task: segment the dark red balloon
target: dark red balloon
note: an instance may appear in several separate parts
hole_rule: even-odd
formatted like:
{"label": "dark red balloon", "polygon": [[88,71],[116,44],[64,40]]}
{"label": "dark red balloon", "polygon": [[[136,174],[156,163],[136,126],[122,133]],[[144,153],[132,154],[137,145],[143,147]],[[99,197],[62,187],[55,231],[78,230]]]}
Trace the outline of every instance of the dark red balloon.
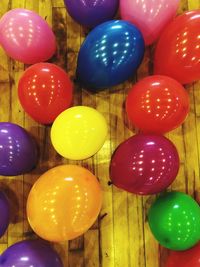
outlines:
{"label": "dark red balloon", "polygon": [[166,265],[166,267],[200,267],[200,243],[188,250],[184,251],[170,251],[170,252]]}
{"label": "dark red balloon", "polygon": [[19,81],[18,88],[18,93],[21,104],[25,111],[36,121],[42,124],[51,124],[60,113],[66,109],[69,108],[72,102],[73,87],[71,82],[67,74],[64,70],[57,66],[53,64],[47,63],[38,63],[28,68],[24,73]]}
{"label": "dark red balloon", "polygon": [[176,128],[182,124],[187,116],[189,110],[190,102],[188,94],[182,85],[175,80],[169,77],[165,76],[158,75],[154,75],[145,78],[137,83],[133,87],[129,93],[126,102],[126,108],[128,116],[131,122],[140,129],[144,132],[149,133],[164,133],[172,130]]}
{"label": "dark red balloon", "polygon": [[183,14],[174,19],[174,21],[169,24],[163,32],[158,42],[155,52],[155,58],[154,62],[155,66],[154,73],[159,74],[166,75],[171,77],[183,84],[187,84],[195,81],[200,79],[200,10],[194,10]]}
{"label": "dark red balloon", "polygon": [[116,150],[111,160],[110,171],[111,179],[114,185],[129,192],[142,195],[146,195],[158,193],[167,188],[175,179],[179,169],[179,157],[176,148],[169,139],[159,135],[153,135],[139,134],[130,138],[121,144]]}

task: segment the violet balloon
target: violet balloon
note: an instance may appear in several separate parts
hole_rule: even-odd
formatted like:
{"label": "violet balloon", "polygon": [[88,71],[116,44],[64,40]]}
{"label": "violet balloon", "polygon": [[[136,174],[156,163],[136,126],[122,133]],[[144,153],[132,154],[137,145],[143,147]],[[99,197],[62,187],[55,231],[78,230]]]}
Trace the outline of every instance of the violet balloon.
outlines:
{"label": "violet balloon", "polygon": [[131,22],[140,29],[142,33],[145,40],[146,45],[150,45],[158,38],[162,31],[168,23],[172,20],[176,13],[180,0],[139,0],[135,1],[131,0],[120,0],[120,10],[122,19],[127,20]]}
{"label": "violet balloon", "polygon": [[117,11],[119,3],[119,0],[65,0],[65,2],[68,12],[74,20],[75,20],[80,24],[90,28],[97,26],[97,25],[106,21],[112,19]]}
{"label": "violet balloon", "polygon": [[0,122],[0,175],[9,176],[19,175],[30,171],[34,168],[37,162],[37,147],[34,141],[26,131],[26,130],[19,126],[15,124],[7,122]]}
{"label": "violet balloon", "polygon": [[138,134],[130,138],[121,144],[116,150],[111,160],[110,171],[111,179],[114,185],[129,192],[142,195],[148,195],[158,193],[167,188],[175,179],[179,169],[179,157],[176,149],[172,142],[163,136],[155,135]]}
{"label": "violet balloon", "polygon": [[27,64],[32,64],[40,62],[45,61],[52,57],[55,52],[56,48],[56,42],[55,37],[52,31],[44,19],[34,12],[26,9],[17,8],[9,11],[1,18],[0,23],[0,28],[1,44],[6,53],[12,58]]}
{"label": "violet balloon", "polygon": [[9,204],[8,200],[6,196],[3,192],[0,191],[0,237],[2,237],[7,229],[9,224],[10,212]]}
{"label": "violet balloon", "polygon": [[41,240],[26,240],[17,243],[9,247],[0,257],[0,267],[63,267],[63,265],[59,256],[56,251],[54,251],[50,245],[46,242]]}

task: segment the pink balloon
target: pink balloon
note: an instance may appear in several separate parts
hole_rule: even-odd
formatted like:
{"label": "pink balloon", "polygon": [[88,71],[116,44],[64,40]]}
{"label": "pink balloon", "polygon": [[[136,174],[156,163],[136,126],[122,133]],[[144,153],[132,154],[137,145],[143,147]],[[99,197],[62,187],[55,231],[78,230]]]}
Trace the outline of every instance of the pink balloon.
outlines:
{"label": "pink balloon", "polygon": [[22,62],[26,64],[32,64],[48,60],[55,53],[56,47],[56,42],[55,37],[51,29],[47,23],[44,19],[34,12],[29,10],[23,9],[14,9],[9,11],[1,18],[0,23],[0,42],[5,51],[10,57],[14,59]]}
{"label": "pink balloon", "polygon": [[145,40],[146,45],[152,44],[159,36],[166,25],[172,20],[176,13],[180,0],[124,0],[120,0],[120,8],[121,16],[123,20],[127,20],[132,23],[139,28],[142,33]]}

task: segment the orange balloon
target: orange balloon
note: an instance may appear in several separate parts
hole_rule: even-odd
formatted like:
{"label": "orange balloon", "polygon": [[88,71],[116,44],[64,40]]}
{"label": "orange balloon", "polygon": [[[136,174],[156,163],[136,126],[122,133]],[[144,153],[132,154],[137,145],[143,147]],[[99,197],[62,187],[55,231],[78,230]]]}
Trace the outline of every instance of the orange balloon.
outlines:
{"label": "orange balloon", "polygon": [[102,194],[100,185],[95,176],[88,170],[79,166],[73,165],[61,165],[46,172],[39,178],[33,186],[29,194],[27,204],[27,212],[28,220],[34,232],[42,238],[49,241],[59,242],[73,239],[81,235],[91,227],[97,218],[101,208],[102,202]]}

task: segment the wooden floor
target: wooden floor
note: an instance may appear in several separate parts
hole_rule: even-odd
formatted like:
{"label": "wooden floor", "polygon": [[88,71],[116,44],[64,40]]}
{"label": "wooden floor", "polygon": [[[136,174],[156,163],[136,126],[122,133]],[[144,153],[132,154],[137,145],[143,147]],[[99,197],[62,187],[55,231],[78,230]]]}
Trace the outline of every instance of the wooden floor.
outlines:
{"label": "wooden floor", "polygon": [[[128,124],[126,116],[123,110],[126,94],[133,82],[152,73],[152,59],[153,49],[148,48],[143,63],[134,80],[121,85],[114,89],[96,94],[92,94],[76,86],[75,104],[82,104],[97,108],[106,118],[110,127],[108,138],[103,148],[93,158],[78,163],[90,169],[99,177],[104,193],[103,207],[98,222],[83,236],[68,243],[55,245],[63,260],[65,267],[130,267],[163,267],[168,252],[160,248],[150,233],[146,219],[146,213],[154,197],[138,197],[121,191],[114,187],[108,185],[109,175],[109,161],[112,153],[118,144],[136,132]],[[0,253],[12,244],[20,240],[33,237],[33,233],[27,223],[25,209],[27,196],[33,182],[46,170],[67,161],[58,156],[51,145],[49,136],[50,128],[39,125],[29,118],[23,111],[17,97],[17,82],[24,69],[24,64],[12,61],[0,48],[0,121],[11,121],[24,127],[34,135],[40,145],[41,153],[40,162],[36,170],[29,174],[22,176],[6,178],[2,176],[0,183],[12,200],[12,221],[6,234],[0,241]],[[51,61],[66,69],[73,81],[75,76],[76,60],[80,46],[87,32],[72,20],[67,13],[62,0],[1,0],[0,9],[0,17],[9,9],[23,7],[36,11],[52,25],[57,37],[58,49],[57,55]],[[190,93],[191,109],[188,119],[183,126],[167,135],[176,145],[180,154],[181,162],[180,173],[171,188],[189,193],[199,200],[200,178],[199,166],[200,154],[200,82],[188,87]],[[180,6],[179,13],[188,10],[200,8],[200,0],[182,0]]]}

